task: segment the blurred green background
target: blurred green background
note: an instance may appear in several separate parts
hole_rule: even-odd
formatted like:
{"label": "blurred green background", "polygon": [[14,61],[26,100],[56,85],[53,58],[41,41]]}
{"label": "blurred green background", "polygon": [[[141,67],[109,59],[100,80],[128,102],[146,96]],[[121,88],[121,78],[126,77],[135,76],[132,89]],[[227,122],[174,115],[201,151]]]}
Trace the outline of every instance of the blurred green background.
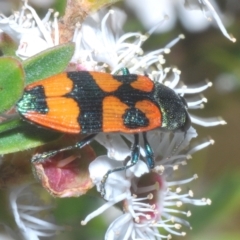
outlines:
{"label": "blurred green background", "polygon": [[[189,207],[193,215],[188,219],[192,226],[193,230],[183,229],[189,234],[185,237],[179,239],[194,240],[240,240],[240,234],[240,117],[240,12],[240,0],[218,0],[218,5],[222,12],[230,19],[227,29],[238,40],[234,44],[224,37],[218,28],[212,26],[201,32],[190,32],[178,21],[174,28],[168,32],[152,35],[142,48],[147,51],[162,47],[182,32],[186,39],[179,42],[166,57],[169,65],[176,66],[182,71],[181,78],[188,85],[202,82],[207,79],[214,83],[212,87],[203,93],[208,100],[203,110],[194,110],[194,114],[203,117],[222,116],[228,125],[206,128],[194,125],[198,131],[200,140],[209,136],[215,140],[215,144],[195,154],[186,169],[188,177],[196,173],[200,177],[190,186],[198,198],[204,196],[212,199],[212,205],[203,207]],[[68,232],[59,235],[56,239],[70,239],[93,240],[102,239],[109,223],[113,220],[114,210],[108,211],[109,219],[104,215],[91,221],[87,226],[82,227],[79,222],[90,212],[102,203],[94,197],[84,196],[76,199],[56,199],[57,205],[55,213],[59,223],[70,227]],[[126,9],[126,5],[122,2],[115,5],[126,11],[128,16],[127,23],[125,27],[125,31],[146,31],[130,9]],[[19,4],[19,1],[0,1],[6,3],[6,9],[2,7],[7,15],[9,9],[7,4]],[[42,6],[38,10],[44,14],[46,8]],[[172,239],[178,239],[175,235]]]}

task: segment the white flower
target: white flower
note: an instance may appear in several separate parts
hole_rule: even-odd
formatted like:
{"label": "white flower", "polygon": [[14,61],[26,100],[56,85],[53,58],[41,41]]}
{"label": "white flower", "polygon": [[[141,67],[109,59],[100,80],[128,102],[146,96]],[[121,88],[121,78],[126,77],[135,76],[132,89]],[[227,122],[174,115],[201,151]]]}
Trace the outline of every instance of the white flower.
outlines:
{"label": "white flower", "polygon": [[[26,0],[22,8],[19,12],[14,12],[14,14],[9,17],[5,17],[4,15],[0,15],[0,30],[6,33],[18,44],[18,48],[16,52],[17,56],[23,59],[26,59],[44,50],[59,44],[58,29],[57,21],[58,13],[55,13],[53,22],[49,21],[53,11],[51,8],[43,19],[40,19],[35,10],[27,4]],[[52,33],[54,29],[56,38],[52,39]]]}
{"label": "white flower", "polygon": [[[95,16],[87,18],[85,22],[82,24],[81,31],[76,33],[73,40],[76,44],[76,50],[74,55],[72,61],[83,66],[87,66],[87,70],[98,70],[105,71],[109,67],[111,72],[113,73],[117,71],[122,67],[126,67],[128,61],[132,60],[136,54],[140,54],[142,51],[141,47],[142,43],[146,40],[146,36],[139,33],[133,33],[121,34],[124,21],[125,17],[124,13],[116,9],[114,10],[110,10],[107,14],[103,14],[106,12],[101,12]],[[101,18],[101,21],[96,21],[96,18]],[[117,22],[114,27],[110,24]]]}
{"label": "white flower", "polygon": [[[86,67],[87,61],[91,59],[93,61],[93,65],[100,62],[110,65],[112,67],[116,65],[119,61],[118,56],[118,52],[121,51],[118,46],[121,40],[119,35],[122,31],[121,29],[126,19],[126,15],[121,11],[116,9],[114,10],[110,10],[105,16],[105,11],[100,12],[94,15],[87,18],[82,25],[80,32],[75,34],[73,41],[76,42],[76,50],[72,60],[73,61],[79,62]],[[119,20],[114,22],[113,18]],[[114,26],[111,25],[112,22]]]}
{"label": "white flower", "polygon": [[[207,141],[194,147],[189,147],[190,141],[197,136],[196,131],[191,127],[185,137],[183,133],[165,133],[157,131],[153,133],[148,134],[150,143],[155,153],[156,166],[154,172],[148,173],[146,166],[143,161],[139,160],[135,166],[124,171],[119,171],[109,174],[105,187],[106,192],[105,197],[106,203],[86,217],[82,222],[83,225],[112,206],[123,201],[123,209],[124,213],[120,216],[110,225],[104,239],[166,239],[170,239],[170,235],[185,235],[185,232],[179,231],[182,225],[190,227],[190,224],[183,217],[190,216],[190,212],[181,210],[182,205],[189,204],[197,205],[197,206],[210,204],[210,199],[193,199],[193,192],[189,190],[184,194],[181,186],[187,184],[198,177],[195,175],[188,179],[173,181],[175,171],[182,165],[187,164],[186,160],[191,158],[191,154],[213,143],[212,139]],[[104,174],[107,170],[121,166],[118,162],[103,156],[101,156],[92,162],[89,168],[91,178],[97,186],[97,190],[101,192],[100,185]],[[108,141],[107,146],[113,147],[118,150],[117,145],[113,145],[115,134],[110,134],[104,141]],[[163,229],[169,233],[164,236],[161,229]],[[131,140],[131,135],[123,135]],[[119,156],[117,152],[115,156]]]}
{"label": "white flower", "polygon": [[[7,233],[15,239],[34,240],[38,240],[42,237],[48,237],[52,239],[58,231],[64,230],[64,228],[56,225],[53,222],[49,213],[46,216],[46,212],[52,209],[52,206],[47,205],[43,205],[43,203],[39,198],[38,194],[39,190],[34,189],[33,184],[24,184],[17,186],[10,189],[9,198],[10,208],[14,217],[15,222],[18,229],[15,231],[11,230],[9,227],[5,226]],[[45,214],[45,221],[43,218]]]}
{"label": "white flower", "polygon": [[[109,201],[115,198],[115,197],[130,191],[131,183],[131,179],[135,177],[139,177],[144,174],[149,172],[147,166],[143,161],[139,160],[134,166],[130,168],[125,171],[120,171],[114,172],[110,174],[104,187],[105,189],[105,193],[104,198]],[[105,173],[110,169],[112,169],[123,166],[120,163],[111,159],[106,156],[101,156],[97,158],[90,164],[89,169],[90,173],[90,177],[95,184],[99,193],[102,189],[101,188],[101,182],[103,178]],[[120,139],[120,145],[121,143],[122,139],[121,141]],[[117,188],[115,187],[118,186]]]}
{"label": "white flower", "polygon": [[205,29],[209,26],[213,18],[224,35],[229,39],[234,42],[237,40],[235,38],[228,34],[219,16],[218,11],[217,5],[214,0],[187,0],[183,1],[177,0],[151,0],[146,2],[145,0],[127,0],[125,2],[127,6],[131,8],[140,20],[146,29],[152,28],[154,26],[158,25],[162,21],[162,17],[165,16],[166,20],[164,23],[157,27],[156,32],[162,32],[171,30],[175,26],[178,17],[185,28],[190,31],[196,32],[201,31]]}
{"label": "white flower", "polygon": [[[140,197],[135,194],[124,201],[124,208],[125,212],[114,221],[109,227],[104,238],[109,240],[126,239],[172,239],[171,234],[183,236],[187,233],[179,231],[184,224],[189,227],[189,223],[181,218],[174,215],[183,215],[188,217],[192,214],[188,211],[183,211],[178,208],[187,203],[198,205],[206,205],[211,203],[209,199],[192,199],[193,192],[188,190],[188,193],[182,194],[179,186],[174,192],[172,189],[175,183],[178,187],[179,185],[187,183],[196,177],[182,181],[170,182],[165,182],[163,177],[157,174],[152,173],[147,176],[155,180],[152,185],[142,187],[140,186],[135,189]],[[167,233],[167,235],[161,233],[161,229],[164,229]]]}

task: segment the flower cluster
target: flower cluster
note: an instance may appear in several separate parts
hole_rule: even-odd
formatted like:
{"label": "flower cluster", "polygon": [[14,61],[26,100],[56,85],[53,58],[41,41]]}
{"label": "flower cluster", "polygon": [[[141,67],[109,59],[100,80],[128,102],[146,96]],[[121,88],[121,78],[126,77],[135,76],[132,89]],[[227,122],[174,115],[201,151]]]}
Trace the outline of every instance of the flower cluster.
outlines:
{"label": "flower cluster", "polygon": [[[11,237],[10,239],[38,240],[43,237],[46,239],[51,239],[59,232],[64,230],[64,227],[61,227],[55,224],[53,218],[52,214],[50,213],[53,208],[53,206],[45,203],[41,200],[39,195],[38,195],[41,191],[40,186],[36,185],[36,183],[24,183],[8,189],[9,195],[8,193],[10,209],[12,212],[17,228],[15,231],[8,226],[4,223],[1,223],[5,229],[5,233]],[[6,239],[4,236],[2,239]]]}
{"label": "flower cluster", "polygon": [[[125,171],[119,171],[109,174],[105,184],[105,197],[106,203],[98,209],[89,214],[82,222],[83,225],[117,203],[121,204],[123,213],[114,221],[110,224],[104,239],[170,239],[172,235],[184,236],[185,232],[181,230],[182,225],[190,227],[189,223],[185,218],[192,214],[182,208],[187,204],[200,205],[207,205],[212,202],[207,198],[197,199],[193,198],[193,191],[183,187],[190,182],[197,178],[197,175],[184,179],[178,179],[175,174],[177,169],[181,168],[181,172],[193,153],[213,144],[213,140],[209,139],[199,144],[191,144],[192,139],[197,137],[196,130],[191,126],[187,132],[164,132],[158,129],[147,133],[148,140],[154,152],[155,162],[155,168],[150,172],[146,164],[143,139],[140,138],[140,154],[138,162],[133,166]],[[150,29],[146,34],[136,33],[123,33],[122,29],[125,19],[125,14],[117,9],[106,12],[101,11],[97,14],[89,17],[81,24],[76,24],[74,35],[72,39],[76,46],[75,52],[69,65],[76,70],[82,70],[118,73],[121,68],[128,68],[130,73],[147,74],[152,81],[164,84],[186,99],[189,109],[201,109],[206,100],[200,93],[210,87],[211,83],[207,82],[199,86],[187,87],[180,79],[181,72],[177,68],[166,67],[165,54],[169,54],[173,46],[185,36],[181,35],[162,48],[146,53],[142,50],[142,45],[156,28]],[[54,13],[50,9],[44,18],[40,19],[34,9],[25,2],[20,12],[15,12],[11,17],[0,16],[0,29],[12,37],[18,44],[16,55],[22,59],[26,59],[48,48],[58,45],[61,33],[58,27],[58,13]],[[100,193],[103,176],[108,170],[123,166],[125,160],[131,156],[131,145],[134,141],[133,136],[129,134],[114,133],[110,134],[99,133],[94,139],[106,149],[106,155],[97,156],[88,166],[91,180]],[[220,118],[203,119],[190,113],[192,123],[208,127],[226,123]],[[198,2],[210,11],[225,35],[230,38],[210,2],[205,0]],[[13,210],[15,218],[21,209],[17,207],[16,200],[11,201],[16,203]],[[25,233],[21,221],[16,221],[21,231]],[[27,208],[31,211],[38,210],[29,204]],[[31,216],[24,215],[27,219]],[[65,197],[71,195],[65,193]],[[39,220],[39,224],[44,223]]]}
{"label": "flower cluster", "polygon": [[[207,28],[213,21],[218,26],[224,35],[226,37],[233,42],[237,40],[227,32],[217,11],[218,10],[215,0],[211,0],[211,2],[208,0],[185,0],[183,5],[181,1],[175,1],[161,0],[163,1],[153,0],[149,1],[147,5],[145,4],[144,0],[127,0],[126,3],[138,17],[144,26],[148,28],[155,25],[162,20],[163,15],[168,18],[168,21],[162,26],[156,29],[157,32],[162,32],[171,30],[176,23],[177,19],[178,18],[183,26],[188,30],[192,32],[198,32],[203,30]],[[158,14],[160,10],[163,14]],[[198,10],[202,9],[202,12]],[[155,10],[158,9],[158,11]]]}

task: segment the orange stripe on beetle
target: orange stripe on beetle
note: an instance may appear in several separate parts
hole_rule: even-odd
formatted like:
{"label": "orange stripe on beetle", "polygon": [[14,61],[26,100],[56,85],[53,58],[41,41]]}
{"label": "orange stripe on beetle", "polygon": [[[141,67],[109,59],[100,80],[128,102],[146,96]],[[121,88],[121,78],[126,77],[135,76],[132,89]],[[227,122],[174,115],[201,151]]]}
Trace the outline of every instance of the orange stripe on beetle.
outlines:
{"label": "orange stripe on beetle", "polygon": [[153,81],[148,78],[149,77],[143,76],[138,76],[137,80],[133,82],[130,84],[133,88],[147,92],[151,92],[153,90],[154,86],[154,85]]}
{"label": "orange stripe on beetle", "polygon": [[122,84],[122,83],[113,78],[112,75],[105,73],[91,72],[91,74],[94,80],[101,89],[105,92],[112,92],[117,90]]}
{"label": "orange stripe on beetle", "polygon": [[144,130],[146,131],[156,128],[162,125],[162,115],[158,107],[150,101],[146,100],[141,101],[137,102],[135,106],[136,108],[141,110],[146,116],[148,120],[149,118],[149,127]]}
{"label": "orange stripe on beetle", "polygon": [[122,117],[128,107],[127,105],[123,103],[116,97],[112,96],[107,96],[109,97],[105,97],[103,101],[103,132],[115,132],[119,131],[124,132],[129,132],[129,130],[123,123],[123,117]]}
{"label": "orange stripe on beetle", "polygon": [[[80,110],[76,102],[72,99],[59,97],[60,98],[48,98],[47,100],[48,112],[45,114],[40,114],[36,112],[29,112],[27,118],[33,122],[48,128],[62,132],[66,132],[75,134],[80,133],[81,129],[81,128],[78,122],[78,117],[80,113]],[[64,108],[63,107],[63,106],[68,106]]]}
{"label": "orange stripe on beetle", "polygon": [[62,74],[55,75],[51,77],[47,78],[43,80],[38,81],[27,86],[26,89],[27,90],[33,89],[35,87],[40,86],[44,88],[45,96],[48,97],[56,97],[65,95],[72,91],[73,87],[73,81],[67,77],[66,73],[60,73]]}

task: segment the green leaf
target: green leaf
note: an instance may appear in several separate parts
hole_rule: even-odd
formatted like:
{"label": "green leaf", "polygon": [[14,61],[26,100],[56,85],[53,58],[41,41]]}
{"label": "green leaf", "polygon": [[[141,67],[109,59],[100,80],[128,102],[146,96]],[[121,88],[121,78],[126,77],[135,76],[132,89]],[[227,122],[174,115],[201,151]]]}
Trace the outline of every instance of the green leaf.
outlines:
{"label": "green leaf", "polygon": [[10,57],[4,57],[0,58],[0,113],[4,112],[5,111],[14,105],[21,96],[23,92],[24,84],[24,72],[22,68],[21,63],[17,59]]}
{"label": "green leaf", "polygon": [[6,154],[25,150],[40,146],[48,142],[53,141],[57,139],[62,136],[62,134],[41,128],[38,127],[25,122],[22,122],[19,127],[13,129],[2,133],[0,133],[0,154]]}
{"label": "green leaf", "polygon": [[0,34],[0,48],[3,54],[6,55],[11,56],[15,56],[15,53],[17,49],[17,45],[10,36],[3,32],[1,33]]}
{"label": "green leaf", "polygon": [[[107,5],[111,5],[121,0],[85,0],[86,4],[89,5],[91,10],[96,10],[102,8],[102,7]],[[82,2],[84,2],[83,0]]]}
{"label": "green leaf", "polygon": [[188,235],[188,239],[193,240],[209,240],[207,239],[216,240],[239,240],[240,238],[240,233],[238,232],[234,232],[233,230],[229,229],[226,226],[225,230],[224,228],[220,229],[216,228],[208,230],[210,231],[201,232],[198,234],[193,234],[189,236]]}
{"label": "green leaf", "polygon": [[30,58],[23,62],[24,69],[26,74],[26,84],[32,83],[33,82],[37,80],[44,79],[51,76],[59,73],[64,71],[68,65],[69,62],[74,52],[75,47],[74,43],[66,43],[68,44],[59,45],[55,47],[46,50]]}
{"label": "green leaf", "polygon": [[23,122],[20,118],[16,118],[18,119],[12,119],[8,121],[5,121],[0,124],[0,133],[8,131],[14,129],[14,128],[22,126]]}
{"label": "green leaf", "polygon": [[56,10],[55,11],[59,12],[61,17],[62,15],[63,17],[66,7],[66,0],[55,0],[54,7],[52,8]]}

